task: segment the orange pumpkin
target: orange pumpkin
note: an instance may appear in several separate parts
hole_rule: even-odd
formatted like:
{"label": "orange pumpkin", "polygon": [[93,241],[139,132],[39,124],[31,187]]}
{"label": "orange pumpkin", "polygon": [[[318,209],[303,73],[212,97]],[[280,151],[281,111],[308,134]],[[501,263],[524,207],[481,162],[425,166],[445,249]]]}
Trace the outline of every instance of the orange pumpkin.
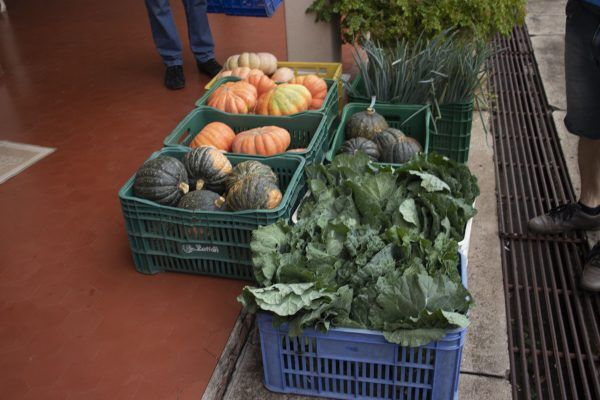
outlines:
{"label": "orange pumpkin", "polygon": [[280,153],[285,152],[291,142],[291,138],[289,132],[285,129],[275,126],[266,126],[248,130],[237,134],[232,144],[232,152],[239,153],[268,156]]}
{"label": "orange pumpkin", "polygon": [[235,138],[235,132],[226,124],[219,122],[213,122],[206,125],[194,138],[188,146],[192,148],[207,146],[212,146],[220,150],[230,151],[232,143]]}
{"label": "orange pumpkin", "polygon": [[313,110],[317,110],[321,108],[324,100],[327,94],[328,90],[327,84],[325,80],[313,74],[308,75],[304,75],[295,77],[290,83],[303,85],[309,90],[312,96],[312,100],[310,104],[309,109]]}
{"label": "orange pumpkin", "polygon": [[275,82],[265,75],[249,75],[245,80],[251,84],[256,87],[259,98],[263,93],[267,92],[277,86],[276,85]]}
{"label": "orange pumpkin", "polygon": [[284,115],[289,115],[308,110],[310,104],[312,100],[312,96],[309,90],[302,85],[294,84],[281,84],[260,96],[256,108],[256,113],[263,115],[273,115],[277,116]]}
{"label": "orange pumpkin", "polygon": [[254,86],[245,81],[240,81],[236,82],[228,82],[218,87],[210,96],[207,103],[208,106],[227,112],[237,114],[246,114],[253,111],[257,101],[257,91]]}

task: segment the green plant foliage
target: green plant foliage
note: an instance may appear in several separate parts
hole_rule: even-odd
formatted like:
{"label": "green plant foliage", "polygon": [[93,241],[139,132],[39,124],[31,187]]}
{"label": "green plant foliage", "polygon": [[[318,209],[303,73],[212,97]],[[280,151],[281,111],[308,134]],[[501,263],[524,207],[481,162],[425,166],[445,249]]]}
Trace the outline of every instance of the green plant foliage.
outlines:
{"label": "green plant foliage", "polygon": [[315,0],[306,12],[315,12],[317,21],[329,22],[340,18],[344,41],[351,43],[369,33],[373,39],[383,42],[393,43],[398,38],[416,39],[423,34],[427,37],[432,37],[448,28],[457,28],[464,37],[488,40],[497,33],[505,35],[510,33],[514,25],[523,23],[526,0]]}
{"label": "green plant foliage", "polygon": [[[364,40],[362,46],[354,46],[353,56],[362,81],[359,87],[348,86],[348,91],[355,97],[370,98],[374,96],[380,101],[402,104],[448,104],[472,101],[476,91],[481,85],[486,76],[486,61],[492,52],[482,40],[458,40],[456,32],[443,31],[431,39],[419,38],[413,42],[407,39],[397,40],[394,45],[382,45],[370,39]],[[365,56],[360,55],[364,52]]]}
{"label": "green plant foliage", "polygon": [[339,155],[328,165],[312,165],[307,171],[311,193],[300,209],[298,222],[293,226],[282,220],[254,231],[251,246],[255,276],[260,287],[245,287],[238,299],[251,313],[260,310],[271,313],[277,323],[289,322],[290,335],[299,335],[306,326],[326,330],[333,326],[372,329],[382,331],[388,341],[408,346],[419,346],[442,338],[448,329],[466,327],[469,322],[466,314],[472,303],[471,295],[462,284],[457,266],[459,261],[457,240],[463,238],[466,221],[476,213],[470,205],[479,193],[476,180],[467,167],[435,155],[415,157],[412,161],[397,169],[381,168],[371,164],[365,153],[354,155]]}

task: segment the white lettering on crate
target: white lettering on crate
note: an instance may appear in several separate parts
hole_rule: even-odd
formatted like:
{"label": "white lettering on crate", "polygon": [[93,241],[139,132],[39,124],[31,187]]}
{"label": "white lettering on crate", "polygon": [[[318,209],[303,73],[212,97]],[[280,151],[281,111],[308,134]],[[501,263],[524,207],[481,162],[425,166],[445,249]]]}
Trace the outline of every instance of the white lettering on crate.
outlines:
{"label": "white lettering on crate", "polygon": [[188,254],[197,252],[208,253],[219,253],[219,248],[216,246],[203,246],[199,244],[186,244],[182,245],[182,247],[183,252]]}

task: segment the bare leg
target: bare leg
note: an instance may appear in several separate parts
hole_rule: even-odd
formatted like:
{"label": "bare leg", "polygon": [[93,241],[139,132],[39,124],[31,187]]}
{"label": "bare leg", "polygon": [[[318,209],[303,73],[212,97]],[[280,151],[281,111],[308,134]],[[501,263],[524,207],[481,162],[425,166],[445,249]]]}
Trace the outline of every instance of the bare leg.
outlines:
{"label": "bare leg", "polygon": [[600,206],[600,140],[594,140],[581,137],[579,140],[578,153],[578,159],[581,181],[581,191],[580,202],[589,207],[595,207]]}

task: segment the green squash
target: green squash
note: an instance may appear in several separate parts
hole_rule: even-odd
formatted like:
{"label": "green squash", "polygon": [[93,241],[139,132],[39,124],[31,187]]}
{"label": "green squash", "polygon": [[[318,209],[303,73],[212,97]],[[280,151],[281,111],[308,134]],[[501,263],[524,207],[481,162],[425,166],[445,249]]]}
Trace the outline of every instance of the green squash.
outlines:
{"label": "green squash", "polygon": [[197,190],[188,193],[182,197],[177,206],[179,208],[191,210],[216,211],[225,211],[225,198],[214,192],[207,190]]}
{"label": "green squash", "polygon": [[248,175],[233,184],[227,192],[226,201],[228,209],[235,211],[263,209],[275,209],[281,202],[283,196],[277,185],[270,180],[258,175]]}
{"label": "green squash", "polygon": [[343,143],[340,149],[340,153],[355,155],[359,152],[363,152],[373,161],[378,161],[380,157],[380,152],[378,147],[376,143],[368,139],[362,137],[358,137],[347,140]]}
{"label": "green squash", "polygon": [[206,146],[192,149],[186,154],[183,161],[190,180],[191,186],[197,190],[206,189],[221,193],[225,187],[225,181],[231,173],[233,168],[230,162],[222,152],[211,146]]}
{"label": "green squash", "polygon": [[387,122],[383,116],[377,113],[373,107],[369,107],[364,111],[359,112],[351,116],[346,125],[345,130],[345,137],[348,139],[359,137],[363,137],[367,139],[371,139],[378,133],[385,129],[389,126]]}
{"label": "green squash", "polygon": [[374,136],[373,140],[378,146],[380,150],[382,150],[390,147],[406,135],[401,130],[393,128],[388,128],[378,133]]}
{"label": "green squash", "polygon": [[231,173],[226,180],[226,185],[228,189],[239,180],[247,176],[252,175],[257,175],[262,177],[272,182],[276,185],[278,184],[278,178],[271,168],[271,167],[258,161],[253,160],[249,160],[240,163],[236,165]]}
{"label": "green squash", "polygon": [[179,160],[169,156],[161,156],[147,161],[140,167],[136,173],[133,189],[134,195],[143,199],[150,200],[163,205],[174,206],[178,203],[181,197],[189,191],[188,178],[185,167]]}
{"label": "green squash", "polygon": [[397,143],[393,144],[389,151],[386,151],[382,156],[382,161],[385,162],[397,164],[402,164],[408,162],[413,156],[422,151],[422,147],[416,139],[406,136],[397,141]]}

